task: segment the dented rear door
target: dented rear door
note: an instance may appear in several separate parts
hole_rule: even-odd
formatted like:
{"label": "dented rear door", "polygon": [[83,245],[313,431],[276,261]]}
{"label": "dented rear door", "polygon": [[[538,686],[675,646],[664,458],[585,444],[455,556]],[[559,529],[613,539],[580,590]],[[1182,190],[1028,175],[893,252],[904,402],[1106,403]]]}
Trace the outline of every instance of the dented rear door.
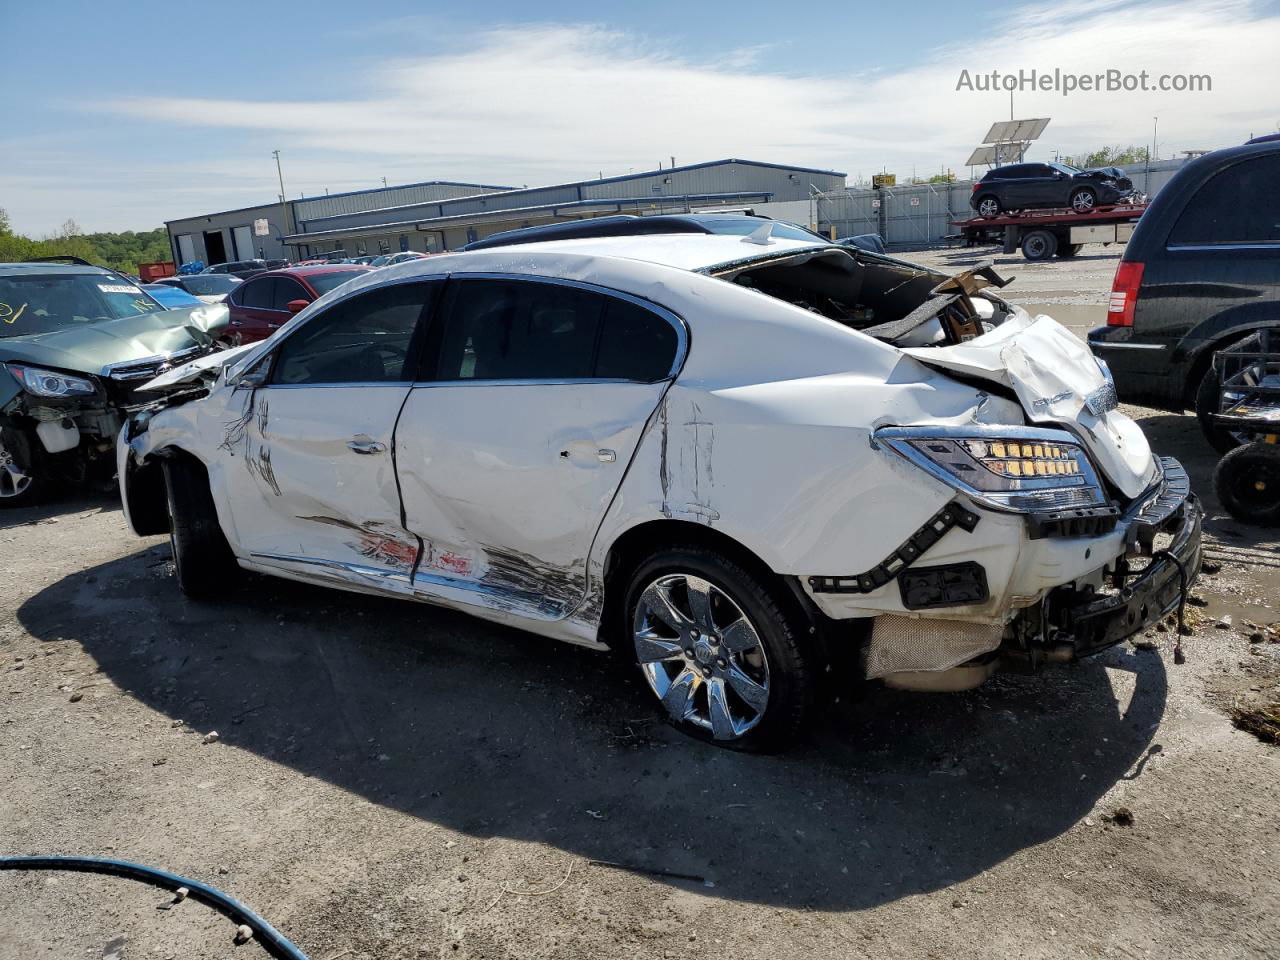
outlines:
{"label": "dented rear door", "polygon": [[655,305],[585,284],[493,276],[453,281],[429,354],[429,379],[415,386],[407,400],[396,431],[397,465],[408,530],[422,540],[423,550],[414,581],[418,593],[458,603],[511,609],[546,620],[566,617],[584,598],[586,559],[601,519],[616,493],[641,436],[682,358],[686,339],[681,321]]}

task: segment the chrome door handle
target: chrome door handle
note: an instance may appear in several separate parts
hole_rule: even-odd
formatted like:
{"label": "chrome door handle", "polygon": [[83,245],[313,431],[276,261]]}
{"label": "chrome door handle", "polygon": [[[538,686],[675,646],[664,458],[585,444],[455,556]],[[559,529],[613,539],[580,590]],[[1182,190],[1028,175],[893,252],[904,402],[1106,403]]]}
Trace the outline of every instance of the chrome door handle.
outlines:
{"label": "chrome door handle", "polygon": [[353,452],[366,455],[384,453],[387,448],[385,444],[377,441],[353,439],[349,441],[347,445]]}

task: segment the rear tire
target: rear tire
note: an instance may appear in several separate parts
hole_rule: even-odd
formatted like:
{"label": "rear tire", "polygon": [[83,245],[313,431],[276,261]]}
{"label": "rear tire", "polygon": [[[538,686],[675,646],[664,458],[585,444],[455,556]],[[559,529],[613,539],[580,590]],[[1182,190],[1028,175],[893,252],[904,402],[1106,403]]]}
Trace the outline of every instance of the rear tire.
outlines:
{"label": "rear tire", "polygon": [[238,578],[239,568],[219,523],[209,484],[207,473],[201,464],[185,456],[176,456],[163,461],[170,517],[170,538],[178,584],[184,595],[192,599],[207,599],[222,593],[229,584]]}
{"label": "rear tire", "polygon": [[993,195],[984,195],[978,199],[977,203],[975,208],[979,216],[985,219],[993,218],[999,215],[1003,209],[999,199]]}
{"label": "rear tire", "polygon": [[1091,188],[1081,187],[1071,192],[1068,203],[1076,213],[1091,213],[1097,208],[1097,195]]}
{"label": "rear tire", "polygon": [[1230,515],[1241,522],[1268,527],[1280,526],[1280,446],[1259,442],[1252,442],[1237,447],[1225,455],[1216,467],[1214,475],[1214,487],[1219,500]]}
{"label": "rear tire", "polygon": [[1058,249],[1058,239],[1052,232],[1045,230],[1033,230],[1024,237],[1021,246],[1022,253],[1028,261],[1041,261],[1051,259],[1056,253]]}
{"label": "rear tire", "polygon": [[633,660],[673,726],[694,737],[734,749],[769,752],[788,747],[800,737],[814,698],[816,669],[807,626],[778,585],[716,550],[690,545],[664,548],[639,565],[629,578],[623,615]]}
{"label": "rear tire", "polygon": [[1205,440],[1219,453],[1226,454],[1239,447],[1242,441],[1213,421],[1212,416],[1219,412],[1221,388],[1215,366],[1211,363],[1199,382],[1194,399],[1194,410]]}

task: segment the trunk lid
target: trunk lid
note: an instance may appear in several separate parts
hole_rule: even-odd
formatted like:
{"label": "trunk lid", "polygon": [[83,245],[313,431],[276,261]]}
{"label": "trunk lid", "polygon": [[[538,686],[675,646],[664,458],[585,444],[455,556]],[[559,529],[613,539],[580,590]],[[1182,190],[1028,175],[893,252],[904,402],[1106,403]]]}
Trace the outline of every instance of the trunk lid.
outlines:
{"label": "trunk lid", "polygon": [[1062,425],[1078,436],[1099,468],[1128,499],[1138,496],[1154,481],[1158,468],[1140,426],[1118,410],[1114,386],[1085,343],[1046,314],[1034,318],[1022,312],[990,332],[965,343],[943,347],[903,348],[904,352],[926,364],[950,372],[1003,384],[1015,392],[1030,422],[1043,426]]}

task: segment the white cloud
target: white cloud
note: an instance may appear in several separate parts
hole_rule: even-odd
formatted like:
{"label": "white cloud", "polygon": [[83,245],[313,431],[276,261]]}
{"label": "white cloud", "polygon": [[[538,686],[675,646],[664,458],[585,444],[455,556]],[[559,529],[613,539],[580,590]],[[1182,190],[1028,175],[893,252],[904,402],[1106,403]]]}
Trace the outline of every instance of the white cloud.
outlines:
{"label": "white cloud", "polygon": [[[1211,74],[1212,93],[1015,94],[1017,115],[1053,117],[1040,149],[1066,152],[1111,143],[1146,143],[1154,115],[1159,115],[1162,151],[1240,143],[1248,133],[1274,130],[1280,114],[1268,100],[1280,84],[1280,19],[1249,0],[1175,0],[1141,4],[1122,0],[1070,0],[1040,7],[991,27],[978,39],[929,48],[922,41],[920,63],[894,71],[874,70],[875,39],[850,32],[850,49],[867,62],[868,70],[800,75],[771,71],[768,47],[726,51],[706,61],[679,56],[644,40],[599,27],[543,24],[501,28],[478,34],[446,53],[386,62],[356,79],[353,98],[316,101],[259,101],[149,97],[109,101],[106,108],[137,120],[206,127],[211,135],[200,150],[181,142],[147,162],[166,171],[144,202],[161,220],[213,208],[269,201],[276,191],[267,173],[271,144],[285,148],[290,194],[373,184],[383,174],[394,180],[439,178],[534,184],[649,168],[673,153],[683,163],[733,156],[820,166],[867,174],[883,167],[905,173],[959,167],[991,121],[1008,116],[1008,94],[956,92],[959,71],[1038,69],[1090,74],[1116,68],[1130,72]],[[903,22],[901,29],[927,37],[927,26]],[[64,206],[47,218],[54,224],[65,218]]]}

